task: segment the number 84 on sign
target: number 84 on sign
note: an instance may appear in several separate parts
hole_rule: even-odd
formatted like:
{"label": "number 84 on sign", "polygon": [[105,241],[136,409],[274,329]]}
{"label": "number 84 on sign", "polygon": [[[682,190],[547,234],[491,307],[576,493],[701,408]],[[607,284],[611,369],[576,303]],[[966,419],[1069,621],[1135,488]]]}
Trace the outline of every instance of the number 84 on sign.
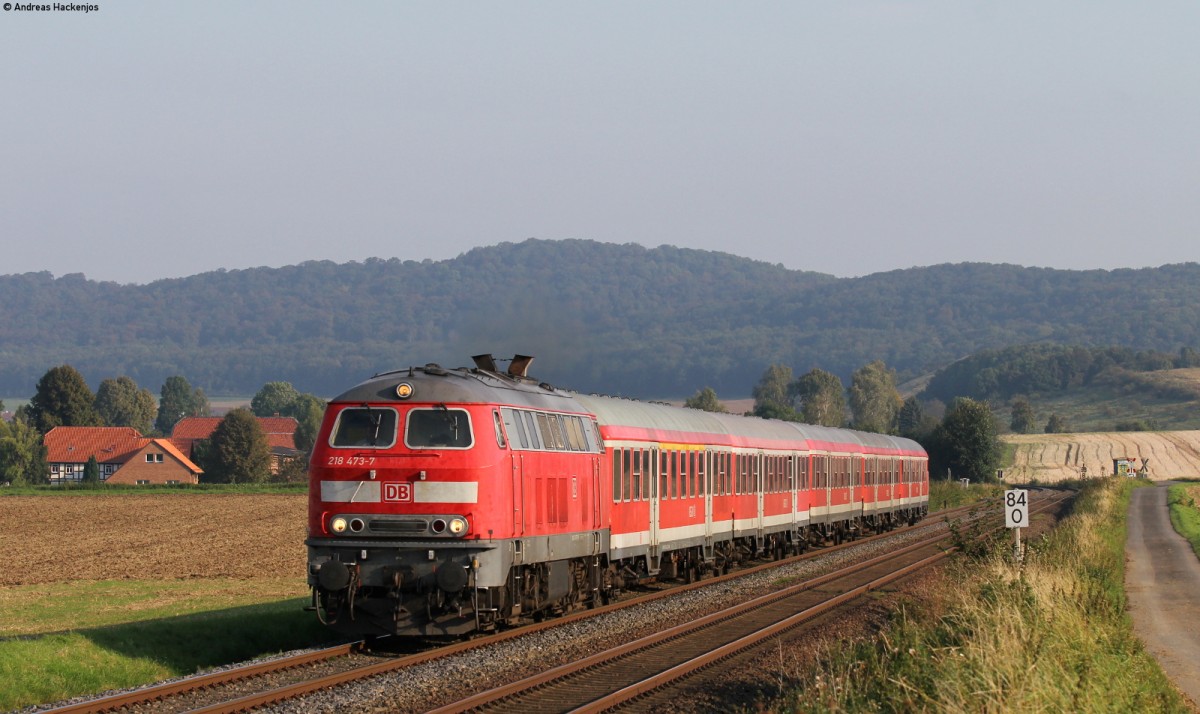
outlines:
{"label": "number 84 on sign", "polygon": [[1028,526],[1028,491],[1023,489],[1014,489],[1004,491],[1005,524],[1007,528],[1022,528]]}

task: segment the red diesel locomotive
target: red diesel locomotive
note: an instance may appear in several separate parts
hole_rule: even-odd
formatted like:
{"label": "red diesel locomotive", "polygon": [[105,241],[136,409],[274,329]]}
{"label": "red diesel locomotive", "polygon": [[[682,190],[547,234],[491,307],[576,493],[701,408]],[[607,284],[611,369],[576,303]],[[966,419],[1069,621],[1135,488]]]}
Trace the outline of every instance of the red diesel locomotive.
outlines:
{"label": "red diesel locomotive", "polygon": [[701,411],[560,390],[525,376],[531,358],[518,355],[502,373],[490,355],[479,355],[474,368],[445,369],[433,364],[377,375],[331,401],[311,457],[308,528],[308,580],[319,617],[331,627],[351,635],[455,635],[605,602],[617,591],[647,577],[695,579],[750,557],[798,552],[811,545],[915,522],[928,512],[928,456],[917,442],[892,436]]}

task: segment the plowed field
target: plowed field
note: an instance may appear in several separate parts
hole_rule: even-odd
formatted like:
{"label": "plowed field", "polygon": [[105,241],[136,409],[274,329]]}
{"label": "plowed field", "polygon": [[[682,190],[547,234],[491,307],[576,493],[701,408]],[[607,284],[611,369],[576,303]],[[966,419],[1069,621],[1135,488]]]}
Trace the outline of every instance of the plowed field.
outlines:
{"label": "plowed field", "polygon": [[4,553],[5,567],[0,569],[0,587],[74,581],[125,579],[150,580],[198,578],[294,578],[302,582],[305,576],[306,497],[302,494],[290,495],[261,494],[93,495],[63,496],[16,496],[0,498],[0,552]]}
{"label": "plowed field", "polygon": [[[92,495],[64,496],[12,496],[0,498],[0,552],[4,553],[6,567],[0,569],[0,587],[76,581],[125,579],[148,580],[200,578],[305,578],[305,495],[244,494]],[[1092,475],[1112,473],[1112,459],[1127,456],[1147,459],[1152,480],[1200,477],[1200,431],[1122,432],[1005,436],[1003,440],[1016,445],[1015,465],[1006,471],[1006,481],[1054,481],[1079,477],[1081,465]]]}
{"label": "plowed field", "polygon": [[1085,465],[1089,475],[1112,474],[1113,460],[1124,457],[1135,457],[1139,467],[1145,462],[1152,480],[1200,477],[1200,431],[1176,431],[1172,432],[1108,432],[1061,434],[1005,435],[1003,441],[1016,445],[1015,465],[1005,471],[1005,480],[1019,482],[1035,479],[1048,482],[1079,477]]}

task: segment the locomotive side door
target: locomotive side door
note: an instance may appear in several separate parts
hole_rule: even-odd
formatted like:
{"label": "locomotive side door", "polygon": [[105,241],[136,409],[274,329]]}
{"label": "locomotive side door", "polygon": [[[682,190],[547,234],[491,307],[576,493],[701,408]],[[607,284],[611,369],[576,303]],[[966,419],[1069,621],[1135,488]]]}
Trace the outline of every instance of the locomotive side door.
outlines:
{"label": "locomotive side door", "polygon": [[512,500],[513,538],[519,538],[524,534],[523,512],[522,505],[524,501],[523,485],[524,481],[523,477],[524,453],[514,450],[511,454],[512,462]]}

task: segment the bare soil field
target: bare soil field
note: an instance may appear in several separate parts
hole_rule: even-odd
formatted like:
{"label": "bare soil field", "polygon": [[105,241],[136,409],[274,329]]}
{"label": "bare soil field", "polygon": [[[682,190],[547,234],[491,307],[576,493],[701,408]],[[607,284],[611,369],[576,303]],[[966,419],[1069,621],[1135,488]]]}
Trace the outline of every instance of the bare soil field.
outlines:
{"label": "bare soil field", "polygon": [[1086,467],[1088,476],[1112,475],[1114,458],[1137,457],[1139,466],[1146,462],[1151,480],[1200,477],[1200,431],[1175,431],[1171,432],[1114,432],[1008,435],[1001,436],[1003,441],[1016,447],[1015,464],[1005,470],[1005,481],[1022,482],[1036,479],[1043,482],[1052,482],[1080,477],[1082,467]]}
{"label": "bare soil field", "polygon": [[79,581],[112,580],[159,580],[201,578],[295,578],[302,582],[305,576],[306,495],[228,494],[90,495],[72,496],[13,496],[0,498],[0,550],[5,554],[6,567],[0,570],[0,587]]}

